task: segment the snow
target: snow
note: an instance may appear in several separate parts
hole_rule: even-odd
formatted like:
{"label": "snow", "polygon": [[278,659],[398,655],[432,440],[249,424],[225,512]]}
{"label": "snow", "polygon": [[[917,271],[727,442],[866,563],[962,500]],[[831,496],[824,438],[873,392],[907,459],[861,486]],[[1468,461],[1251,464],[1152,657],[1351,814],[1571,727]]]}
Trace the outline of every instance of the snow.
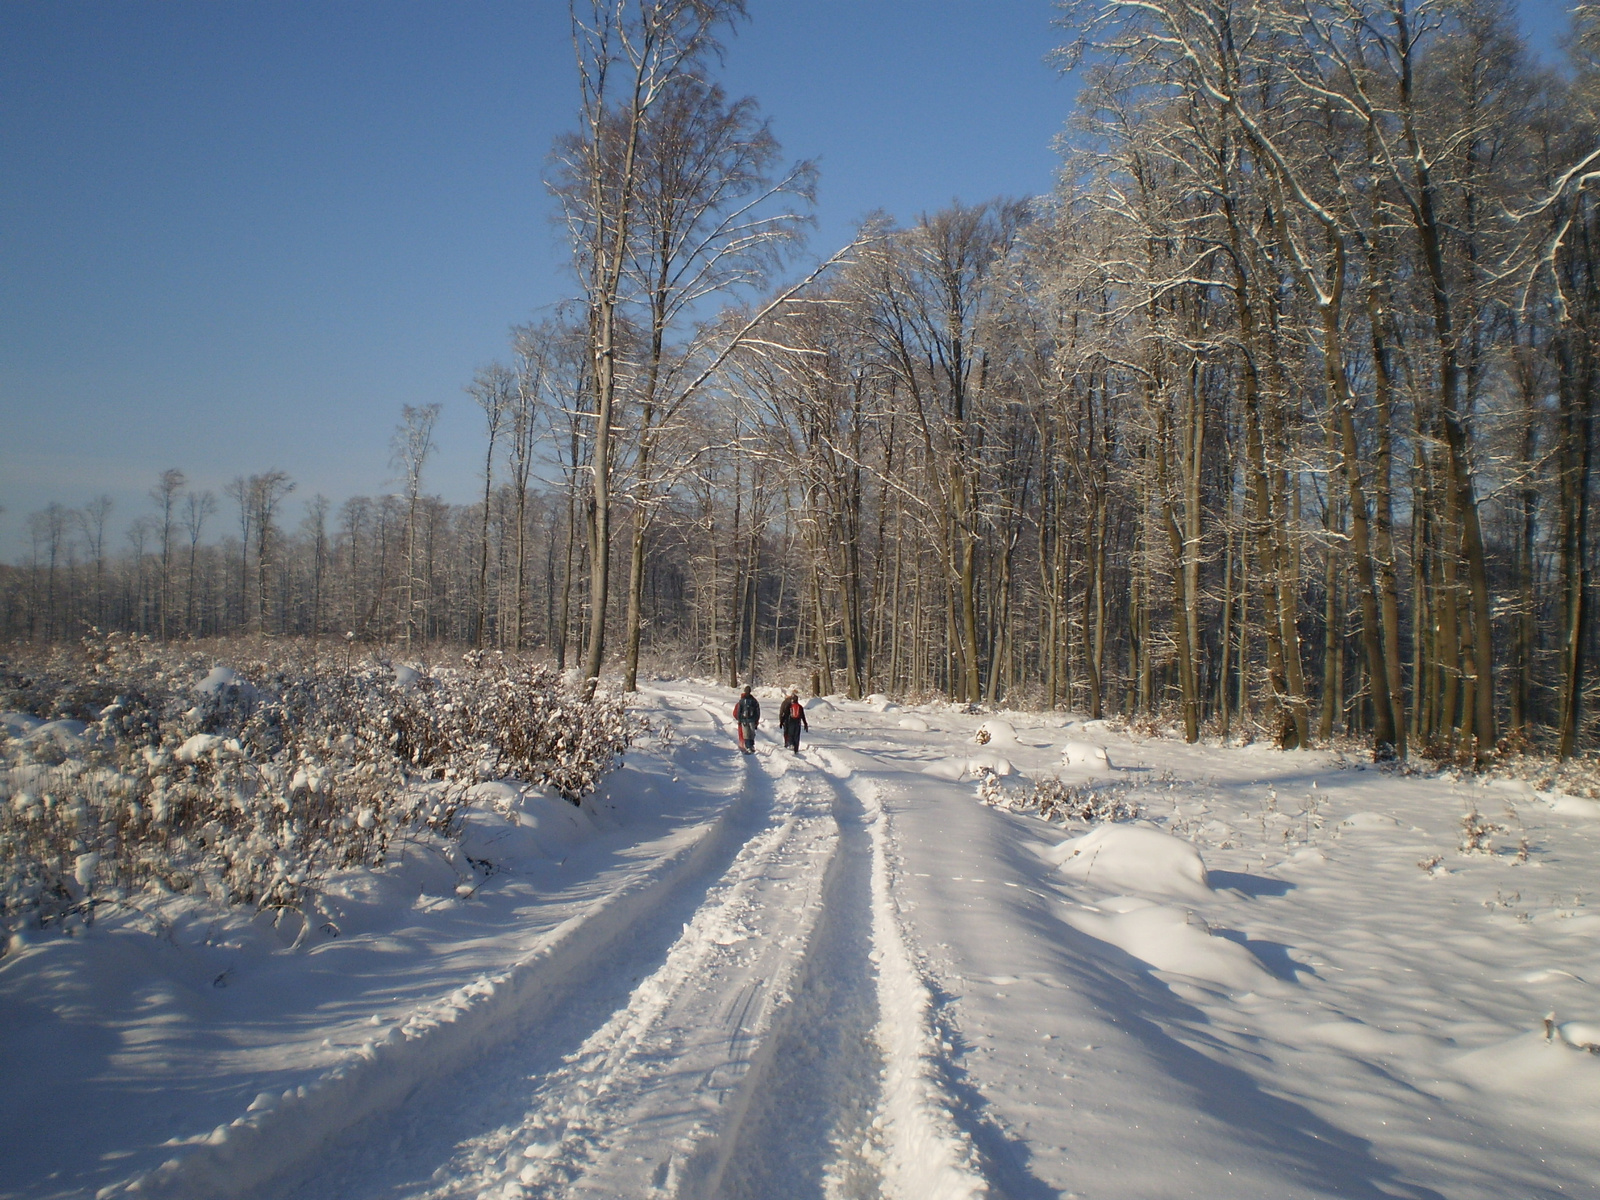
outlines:
{"label": "snow", "polygon": [[8,737],[17,738],[23,737],[40,727],[44,722],[39,718],[28,714],[16,712],[0,712],[0,733]]}
{"label": "snow", "polygon": [[71,719],[60,719],[38,723],[23,735],[30,742],[52,741],[65,750],[72,751],[81,743],[87,728],[84,722]]}
{"label": "snow", "polygon": [[982,752],[943,758],[929,764],[923,768],[923,773],[942,779],[953,781],[979,778],[987,771],[1002,777],[1011,775],[1015,769],[1010,760],[997,754]]}
{"label": "snow", "polygon": [[226,694],[246,703],[253,703],[261,699],[261,694],[251,683],[244,679],[232,668],[218,664],[195,686],[195,693],[205,697],[218,698]]}
{"label": "snow", "polygon": [[1552,794],[1545,801],[1555,813],[1589,819],[1600,819],[1600,802],[1590,799],[1559,794]]}
{"label": "snow", "polygon": [[1104,824],[1077,839],[1063,843],[1049,856],[1060,863],[1060,872],[1087,888],[1091,883],[1102,894],[1130,891],[1204,902],[1211,899],[1211,888],[1204,862],[1192,843],[1150,826],[1135,824]]}
{"label": "snow", "polygon": [[990,718],[983,721],[979,726],[975,737],[984,745],[1000,747],[1016,746],[1018,740],[1016,729],[1010,722],[1000,718]]}
{"label": "snow", "polygon": [[1339,832],[1370,831],[1386,831],[1399,826],[1399,821],[1393,816],[1371,812],[1359,812],[1346,817],[1338,823]]}
{"label": "snow", "polygon": [[1215,937],[1206,923],[1189,910],[1138,899],[1121,898],[1100,905],[1063,913],[1063,919],[1075,929],[1118,948],[1158,970],[1215,983],[1240,992],[1258,989],[1270,983],[1270,978],[1250,951],[1221,937]]}
{"label": "snow", "polygon": [[225,739],[217,735],[207,734],[195,734],[184,741],[173,754],[177,759],[184,762],[193,763],[215,752],[225,745]]}
{"label": "snow", "polygon": [[[474,787],[459,842],[419,836],[398,846],[384,869],[343,871],[303,913],[224,912],[187,893],[137,895],[70,934],[21,930],[0,962],[0,1195],[192,1197],[980,1197],[1600,1197],[1592,1115],[1600,1105],[1600,918],[1588,904],[1600,830],[1585,799],[1376,768],[1329,752],[1185,744],[1058,716],[812,700],[813,729],[796,757],[763,730],[752,758],[733,749],[730,690],[695,681],[657,681],[636,702],[664,736],[643,739],[582,807],[507,780]],[[1026,806],[1031,782],[1062,770],[1062,731],[1119,765],[1072,775],[1074,787],[1125,789],[1141,820],[1090,827],[1044,821]],[[1472,810],[1501,828],[1486,851],[1462,853],[1462,820]],[[5,736],[38,736],[39,721],[6,713]],[[80,887],[98,864],[78,860]]]}
{"label": "snow", "polygon": [[216,665],[195,687],[197,694],[212,695],[243,685],[241,679],[233,669],[222,665]]}
{"label": "snow", "polygon": [[1092,743],[1076,740],[1067,742],[1062,746],[1061,757],[1066,765],[1101,771],[1107,771],[1112,767],[1105,747]]}

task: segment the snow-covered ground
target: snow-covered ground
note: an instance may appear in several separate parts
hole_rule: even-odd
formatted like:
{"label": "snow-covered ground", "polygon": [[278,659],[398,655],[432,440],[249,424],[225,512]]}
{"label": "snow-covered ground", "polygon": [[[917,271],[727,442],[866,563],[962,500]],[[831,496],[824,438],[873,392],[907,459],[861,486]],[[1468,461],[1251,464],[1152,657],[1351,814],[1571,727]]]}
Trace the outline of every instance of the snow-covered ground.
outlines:
{"label": "snow-covered ground", "polygon": [[[815,701],[803,754],[786,755],[764,728],[757,756],[736,753],[727,690],[685,682],[657,684],[640,698],[657,729],[582,808],[490,786],[456,857],[424,841],[382,871],[341,876],[306,931],[172,900],[60,936],[23,938],[0,961],[0,1196],[539,1197],[1263,1198],[1600,1196],[1600,994],[1600,915],[1588,904],[1600,848],[1600,804],[1512,785],[1397,774],[1327,753],[1188,746],[1056,717]],[[1053,823],[1009,806],[1048,774],[1125,793],[1145,820],[1094,827]],[[1489,852],[1463,853],[1463,815],[1476,809],[1493,830]]]}

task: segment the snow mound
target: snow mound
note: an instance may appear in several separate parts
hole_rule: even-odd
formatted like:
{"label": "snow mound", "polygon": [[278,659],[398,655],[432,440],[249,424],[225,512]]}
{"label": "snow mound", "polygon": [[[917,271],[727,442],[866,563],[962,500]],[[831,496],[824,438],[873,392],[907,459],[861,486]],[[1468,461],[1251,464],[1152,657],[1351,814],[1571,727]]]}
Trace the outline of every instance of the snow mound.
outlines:
{"label": "snow mound", "polygon": [[1346,831],[1375,830],[1389,830],[1399,826],[1400,822],[1394,817],[1367,811],[1363,811],[1349,815],[1339,823],[1339,829]]}
{"label": "snow mound", "polygon": [[471,858],[501,865],[534,856],[560,862],[598,832],[587,808],[573,805],[554,794],[504,781],[480,783],[467,792],[473,807],[465,814],[460,845],[463,853]]}
{"label": "snow mound", "polygon": [[1562,815],[1592,819],[1600,819],[1600,802],[1593,800],[1557,793],[1547,794],[1546,802],[1553,812]]}
{"label": "snow mound", "polygon": [[969,774],[975,777],[986,770],[990,771],[999,776],[1007,776],[1013,773],[1015,768],[1009,760],[1002,756],[992,753],[979,753],[970,756],[967,760]]}
{"label": "snow mound", "polygon": [[1558,968],[1543,968],[1528,972],[1519,977],[1519,982],[1536,984],[1543,983],[1559,982],[1563,980],[1573,980],[1580,984],[1585,982],[1583,978],[1569,971]]}
{"label": "snow mound", "polygon": [[[1563,1048],[1541,1030],[1530,1030],[1508,1040],[1462,1054],[1454,1063],[1456,1074],[1486,1091],[1520,1096],[1535,1103],[1544,1111],[1574,1113],[1592,1112],[1600,1100],[1600,1065],[1592,1054],[1559,1052]],[[1568,1045],[1564,1031],[1567,1026],[1590,1025],[1589,1032],[1594,1032],[1593,1023],[1569,1022],[1559,1027],[1562,1041]]]}
{"label": "snow mound", "polygon": [[239,744],[234,742],[230,745],[228,740],[217,735],[205,734],[195,734],[187,739],[173,754],[181,762],[194,763],[209,755],[228,749],[239,750]]}
{"label": "snow mound", "polygon": [[977,777],[987,770],[998,776],[1009,776],[1016,770],[1009,760],[999,755],[990,753],[980,753],[969,756],[956,756],[939,760],[924,767],[922,773],[939,778],[954,781]]}
{"label": "snow mound", "polygon": [[[982,744],[993,746],[1015,746],[1018,740],[1015,728],[1011,723],[999,718],[989,718],[980,725],[977,731]],[[986,738],[981,735],[987,734]]]}
{"label": "snow mound", "polygon": [[410,688],[415,686],[421,675],[421,671],[418,667],[407,664],[396,664],[393,669],[396,682],[401,688]]}
{"label": "snow mound", "polygon": [[1110,770],[1111,766],[1106,749],[1094,743],[1079,741],[1067,741],[1062,748],[1062,759],[1066,765],[1101,770]]}
{"label": "snow mound", "polygon": [[826,715],[835,712],[835,706],[825,698],[818,696],[807,701],[804,706],[808,716]]}
{"label": "snow mound", "polygon": [[195,691],[202,695],[214,696],[231,689],[250,689],[250,685],[244,682],[233,669],[217,664],[195,687]]}
{"label": "snow mound", "polygon": [[1551,1015],[1546,1021],[1546,1032],[1549,1039],[1574,1048],[1586,1050],[1592,1053],[1600,1053],[1600,1022],[1592,1021],[1571,1021],[1556,1023]]}
{"label": "snow mound", "polygon": [[901,729],[917,732],[927,732],[930,728],[926,720],[917,716],[905,716],[900,718],[898,725]]}
{"label": "snow mound", "polygon": [[1124,891],[1202,901],[1212,895],[1207,870],[1199,853],[1191,843],[1144,824],[1102,824],[1083,837],[1059,845],[1052,856],[1063,874],[1103,893]]}
{"label": "snow mound", "polygon": [[1296,851],[1281,862],[1278,867],[1316,867],[1324,865],[1329,861],[1327,854],[1321,850],[1314,847],[1305,847]]}
{"label": "snow mound", "polygon": [[0,712],[0,732],[14,738],[24,737],[35,730],[44,723],[41,719],[21,712]]}
{"label": "snow mound", "polygon": [[83,721],[68,719],[59,719],[38,724],[26,736],[26,740],[30,742],[53,741],[64,750],[72,752],[81,746],[87,726]]}
{"label": "snow mound", "polygon": [[1081,932],[1115,946],[1156,969],[1218,984],[1232,991],[1252,991],[1271,983],[1271,977],[1247,949],[1225,938],[1214,936],[1204,921],[1184,909],[1142,901],[1125,901],[1121,911],[1073,911],[1062,914],[1067,923]]}
{"label": "snow mound", "polygon": [[896,710],[899,706],[892,701],[887,695],[880,693],[873,693],[865,698],[864,704],[875,712],[884,713]]}

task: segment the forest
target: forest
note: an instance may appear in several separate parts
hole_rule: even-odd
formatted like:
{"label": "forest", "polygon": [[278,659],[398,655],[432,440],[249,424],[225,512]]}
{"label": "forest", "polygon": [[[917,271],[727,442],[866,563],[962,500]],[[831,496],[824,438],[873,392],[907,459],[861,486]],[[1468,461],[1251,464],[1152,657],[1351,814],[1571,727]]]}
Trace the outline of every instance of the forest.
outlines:
{"label": "forest", "polygon": [[871,220],[838,252],[807,243],[817,166],[787,160],[755,98],[730,97],[716,81],[724,41],[746,14],[743,0],[573,0],[577,121],[550,151],[547,181],[571,245],[575,294],[565,309],[513,329],[506,356],[463,383],[481,418],[481,493],[455,504],[427,490],[437,404],[401,411],[392,444],[398,488],[390,495],[300,499],[284,470],[239,477],[217,496],[167,469],[132,522],[105,497],[31,513],[27,561],[0,567],[0,636],[14,645],[74,642],[93,626],[169,641],[248,635],[344,643],[415,659],[476,647],[538,657],[588,680],[669,672],[1012,708],[1061,709],[1291,747],[1359,738],[1380,758],[1422,756],[1473,766],[1513,753],[1589,754],[1597,740],[1593,424],[1600,343],[1600,11],[1576,8],[1563,63],[1541,63],[1502,0],[1070,0],[1058,7],[1059,66],[1080,82],[1055,192]]}

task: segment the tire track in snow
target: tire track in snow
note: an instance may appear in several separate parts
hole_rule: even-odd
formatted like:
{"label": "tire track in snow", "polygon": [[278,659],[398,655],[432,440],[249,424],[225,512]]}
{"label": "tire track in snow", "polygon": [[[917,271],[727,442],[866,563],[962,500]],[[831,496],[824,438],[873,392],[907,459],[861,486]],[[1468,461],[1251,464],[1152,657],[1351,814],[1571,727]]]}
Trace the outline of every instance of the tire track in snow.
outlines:
{"label": "tire track in snow", "polygon": [[[429,1200],[462,1197],[642,1196],[677,1191],[681,1164],[718,1126],[724,1103],[747,1073],[749,1049],[759,1044],[786,994],[821,906],[819,885],[838,839],[827,805],[799,779],[756,769],[756,760],[742,760],[746,795],[764,793],[768,824],[745,843],[719,879],[711,885],[656,968],[636,982],[626,999],[558,1065],[535,1078],[531,1099],[517,1116],[462,1141],[426,1187],[389,1193]],[[728,725],[714,710],[702,705],[718,725]]]}
{"label": "tire track in snow", "polygon": [[947,1081],[951,1067],[934,1014],[934,1000],[907,946],[892,893],[889,819],[873,782],[857,777],[848,756],[816,745],[801,759],[785,759],[827,788],[839,829],[839,846],[823,885],[823,912],[797,980],[795,1002],[780,1018],[745,1082],[736,1119],[696,1158],[676,1195],[683,1200],[786,1200],[821,1196],[831,1200],[975,1200],[990,1194],[970,1138],[961,1128]]}
{"label": "tire track in snow", "polygon": [[716,1126],[718,1108],[744,1077],[749,1065],[744,1052],[759,1038],[782,1000],[817,909],[812,860],[831,854],[834,839],[824,813],[807,804],[805,795],[779,789],[781,823],[752,838],[689,921],[659,967],[636,986],[625,1004],[539,1086],[523,1120],[477,1139],[443,1186],[420,1193],[422,1200],[464,1196],[641,1196],[674,1190],[677,1166]]}
{"label": "tire track in snow", "polygon": [[973,1200],[991,1195],[970,1138],[955,1117],[957,1107],[945,1081],[950,1071],[949,1054],[937,1025],[933,994],[918,969],[902,928],[892,885],[890,820],[875,783],[859,779],[846,757],[824,753],[830,769],[854,796],[864,815],[871,848],[871,921],[879,1016],[874,1034],[885,1062],[877,1121],[882,1131],[884,1195],[902,1200]]}
{"label": "tire track in snow", "polygon": [[796,967],[792,1001],[776,1016],[717,1138],[707,1141],[674,1182],[670,1193],[683,1200],[866,1200],[882,1194],[877,1139],[872,1124],[877,1111],[882,1060],[872,1036],[877,1020],[870,919],[871,848],[857,797],[809,761],[778,753],[758,760],[767,770],[795,777],[830,812],[837,829],[837,848],[820,879],[820,915]]}
{"label": "tire track in snow", "polygon": [[[469,1147],[495,1129],[514,1128],[527,1117],[530,1095],[571,1061],[598,1029],[606,1027],[653,968],[665,961],[709,896],[725,891],[735,863],[784,829],[786,814],[775,811],[771,787],[751,787],[748,776],[737,797],[694,843],[626,884],[623,894],[591,916],[578,915],[562,925],[558,949],[533,976],[519,985],[522,1021],[500,1041],[497,1054],[461,1060],[454,1071],[437,1070],[370,1116],[318,1137],[313,1129],[293,1164],[250,1193],[255,1196],[300,1200],[475,1194],[447,1186],[464,1174]],[[225,1189],[220,1185],[207,1194],[242,1193],[250,1184]],[[685,714],[706,719],[717,729],[715,712]]]}

